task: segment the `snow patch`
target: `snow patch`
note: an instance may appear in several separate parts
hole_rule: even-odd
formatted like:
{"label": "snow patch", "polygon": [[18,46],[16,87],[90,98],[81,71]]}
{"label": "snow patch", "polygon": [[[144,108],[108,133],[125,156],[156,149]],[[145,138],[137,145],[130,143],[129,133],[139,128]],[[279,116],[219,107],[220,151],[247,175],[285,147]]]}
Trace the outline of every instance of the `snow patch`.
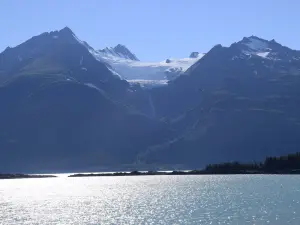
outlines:
{"label": "snow patch", "polygon": [[85,71],[87,71],[87,68],[83,67],[81,69]]}
{"label": "snow patch", "polygon": [[51,38],[55,39],[58,39],[58,36],[56,35]]}
{"label": "snow patch", "polygon": [[266,58],[270,52],[260,52],[256,53],[256,55],[261,57]]}
{"label": "snow patch", "polygon": [[93,88],[99,91],[101,91],[98,87],[91,83],[85,83],[85,85],[91,88]]}
{"label": "snow patch", "polygon": [[156,87],[163,86],[168,84],[168,80],[149,80],[139,79],[136,79],[132,80],[126,80],[131,84],[140,84],[142,88],[143,87]]}
{"label": "snow patch", "polygon": [[250,57],[253,55],[255,55],[264,58],[269,58],[269,54],[273,50],[269,48],[269,44],[268,41],[254,37],[251,37],[244,41],[243,44],[244,45],[248,47],[242,51],[244,54]]}
{"label": "snow patch", "polygon": [[265,41],[250,37],[249,40],[249,42],[244,45],[246,45],[251,49],[255,51],[263,50],[264,49],[268,48],[268,43]]}
{"label": "snow patch", "polygon": [[137,79],[135,80],[128,80],[129,83],[136,83],[151,84],[159,84],[164,85],[168,83],[168,80],[146,80],[140,79],[142,80]]}

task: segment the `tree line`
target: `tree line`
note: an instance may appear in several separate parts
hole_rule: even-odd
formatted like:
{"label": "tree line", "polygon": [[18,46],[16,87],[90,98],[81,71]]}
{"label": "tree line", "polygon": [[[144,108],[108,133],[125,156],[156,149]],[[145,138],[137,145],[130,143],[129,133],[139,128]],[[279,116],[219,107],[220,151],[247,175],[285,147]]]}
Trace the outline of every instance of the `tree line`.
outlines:
{"label": "tree line", "polygon": [[285,156],[273,157],[268,157],[262,162],[256,163],[258,162],[248,163],[230,162],[226,163],[216,164],[210,164],[206,167],[204,171],[208,173],[218,173],[222,174],[237,173],[290,173],[300,173],[300,152],[286,155]]}

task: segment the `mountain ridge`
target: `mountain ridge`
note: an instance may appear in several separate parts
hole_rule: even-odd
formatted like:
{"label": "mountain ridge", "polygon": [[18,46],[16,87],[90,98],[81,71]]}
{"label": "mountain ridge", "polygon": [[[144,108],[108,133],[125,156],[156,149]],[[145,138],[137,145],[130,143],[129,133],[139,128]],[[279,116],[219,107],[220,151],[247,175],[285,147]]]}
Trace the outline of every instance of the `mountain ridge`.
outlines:
{"label": "mountain ridge", "polygon": [[[299,137],[300,133],[300,91],[300,52],[286,47],[273,40],[269,41],[252,36],[243,39],[227,47],[218,44],[205,54],[192,53],[190,58],[179,60],[169,58],[157,64],[146,64],[140,61],[118,57],[114,65],[99,52],[77,37],[68,27],[59,31],[47,32],[32,38],[14,48],[9,48],[0,54],[0,100],[2,107],[0,114],[0,147],[2,156],[6,160],[0,162],[0,170],[38,170],[90,168],[96,166],[118,167],[122,165],[145,166],[179,165],[185,168],[234,160],[259,160],[267,156],[294,152],[300,145]],[[166,78],[166,71],[171,70],[165,85],[149,89],[143,89],[140,85],[122,79],[115,66],[125,62],[128,69],[128,62],[143,68],[142,72],[154,66],[149,74],[159,71],[156,81]],[[173,66],[181,63],[185,65],[184,69]]]}
{"label": "mountain ridge", "polygon": [[[223,160],[258,160],[269,154],[283,154],[296,151],[300,143],[297,137],[300,135],[299,119],[299,112],[300,60],[298,60],[299,51],[293,50],[272,41],[266,41],[263,47],[249,49],[247,37],[242,41],[227,47],[216,45],[196,63],[186,71],[186,76],[182,76],[171,82],[166,88],[153,89],[152,94],[153,103],[156,107],[156,112],[159,117],[169,118],[173,123],[173,127],[178,127],[180,133],[178,137],[171,141],[152,147],[140,157],[149,163],[153,161],[162,161],[169,164],[190,163],[194,165],[207,162],[212,163]],[[270,57],[263,55],[256,55],[267,49],[274,57]]]}
{"label": "mountain ridge", "polygon": [[118,57],[135,61],[141,61],[124,45],[119,44],[114,47],[106,47],[105,49],[99,50],[98,51],[109,55],[113,55],[117,57]]}

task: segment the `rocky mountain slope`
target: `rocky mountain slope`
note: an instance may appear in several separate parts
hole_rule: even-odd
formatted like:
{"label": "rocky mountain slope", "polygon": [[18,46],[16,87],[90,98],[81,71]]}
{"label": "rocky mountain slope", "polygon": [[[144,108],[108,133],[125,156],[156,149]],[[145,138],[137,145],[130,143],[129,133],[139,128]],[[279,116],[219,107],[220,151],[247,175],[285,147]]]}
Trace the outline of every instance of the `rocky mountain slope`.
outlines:
{"label": "rocky mountain slope", "polygon": [[0,146],[1,154],[0,171],[30,171],[86,169],[95,166],[121,165],[134,162],[136,154],[155,142],[159,143],[169,135],[167,125],[161,122],[151,119],[137,110],[143,104],[143,94],[141,89],[137,87],[131,87],[128,83],[112,73],[105,64],[96,59],[89,51],[88,44],[80,41],[68,27],[59,31],[47,33],[37,36],[14,48],[6,49],[0,56],[0,79],[1,83],[0,94],[1,111],[0,116]]}
{"label": "rocky mountain slope", "polygon": [[156,110],[157,116],[167,118],[181,133],[173,140],[151,148],[141,157],[150,163],[159,161],[172,164],[201,164],[234,160],[259,160],[268,155],[284,154],[297,151],[300,145],[299,137],[300,133],[300,88],[300,52],[281,45],[273,40],[269,41],[252,36],[233,44],[229,47],[215,46],[200,60],[186,71],[186,76],[182,76],[164,88],[153,89],[152,97]]}

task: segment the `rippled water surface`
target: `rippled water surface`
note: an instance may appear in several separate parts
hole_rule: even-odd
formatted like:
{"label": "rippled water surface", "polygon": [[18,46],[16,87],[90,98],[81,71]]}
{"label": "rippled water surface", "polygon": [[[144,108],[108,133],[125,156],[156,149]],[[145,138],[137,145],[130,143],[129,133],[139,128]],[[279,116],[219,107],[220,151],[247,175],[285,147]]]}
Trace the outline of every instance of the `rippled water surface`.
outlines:
{"label": "rippled water surface", "polygon": [[230,176],[166,176],[120,177],[59,178],[41,179],[0,180],[0,224],[8,225],[13,224],[50,224],[78,225],[87,224],[91,225],[106,224],[151,224],[155,225],[164,224],[230,224],[234,225],[239,224],[269,224],[273,225],[300,224],[300,176],[237,175]]}

